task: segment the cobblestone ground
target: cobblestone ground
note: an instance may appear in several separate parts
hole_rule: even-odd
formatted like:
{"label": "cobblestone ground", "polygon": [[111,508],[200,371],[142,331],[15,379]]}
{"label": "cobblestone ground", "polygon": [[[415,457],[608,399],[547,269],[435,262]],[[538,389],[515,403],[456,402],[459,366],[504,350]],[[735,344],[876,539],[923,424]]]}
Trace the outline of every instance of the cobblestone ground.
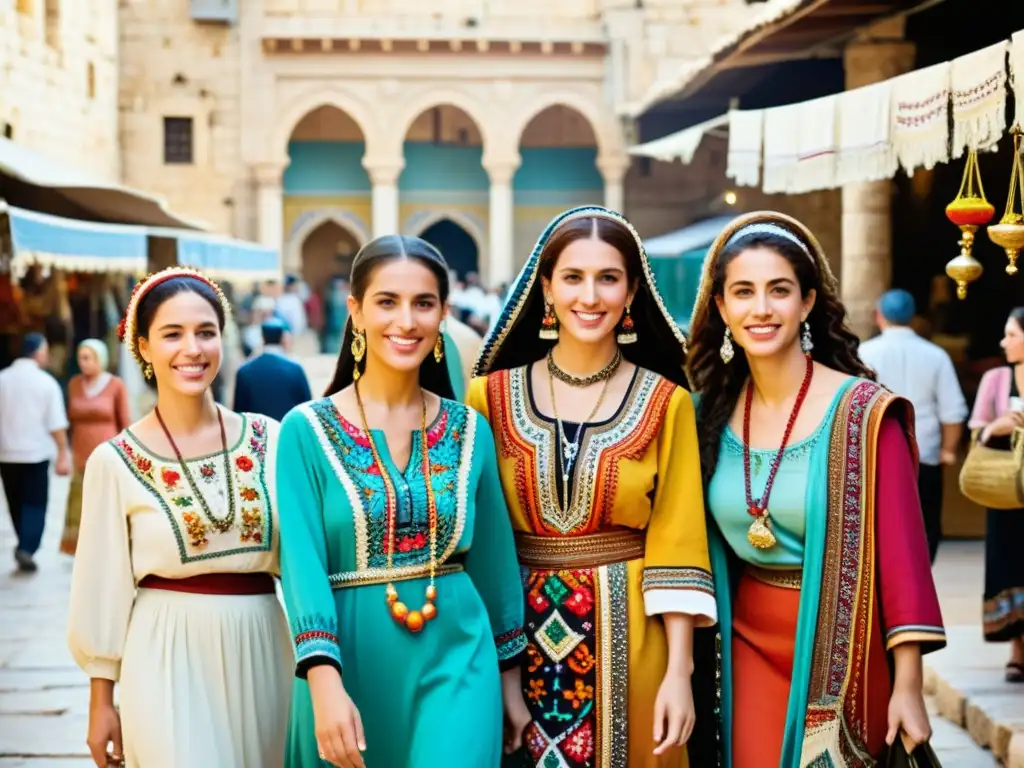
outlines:
{"label": "cobblestone ground", "polygon": [[[68,481],[55,477],[51,485],[50,508],[37,574],[19,575],[13,568],[14,539],[5,502],[0,495],[0,768],[82,768],[91,765],[84,743],[87,719],[88,682],[70,658],[65,639],[67,600],[72,560],[57,553]],[[978,624],[982,547],[976,542],[953,542],[943,546],[936,569],[946,622],[963,634]],[[978,749],[964,731],[935,716],[935,745],[945,768],[982,768],[995,764],[989,753]],[[317,358],[307,364],[314,392],[321,392],[333,362]],[[955,642],[946,654],[959,653]],[[973,652],[970,645],[963,652]]]}

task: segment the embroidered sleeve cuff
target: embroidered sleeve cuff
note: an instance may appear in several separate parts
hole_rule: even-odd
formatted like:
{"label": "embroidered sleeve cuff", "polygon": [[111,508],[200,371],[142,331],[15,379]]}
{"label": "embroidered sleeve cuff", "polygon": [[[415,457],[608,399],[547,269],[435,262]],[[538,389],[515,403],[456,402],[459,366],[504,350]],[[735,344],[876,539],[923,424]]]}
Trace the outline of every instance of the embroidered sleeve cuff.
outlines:
{"label": "embroidered sleeve cuff", "polygon": [[518,659],[526,649],[527,643],[527,636],[521,627],[495,637],[499,662],[503,670],[515,666]]}
{"label": "embroidered sleeve cuff", "polygon": [[891,650],[899,645],[907,643],[920,643],[922,655],[938,650],[946,646],[946,635],[943,627],[939,626],[919,625],[904,625],[894,627],[887,632],[886,639],[886,649]]}
{"label": "embroidered sleeve cuff", "polygon": [[330,664],[341,672],[342,664],[339,644],[336,635],[324,630],[308,630],[295,635],[296,659],[296,673],[298,677],[305,678],[309,669],[320,664]]}

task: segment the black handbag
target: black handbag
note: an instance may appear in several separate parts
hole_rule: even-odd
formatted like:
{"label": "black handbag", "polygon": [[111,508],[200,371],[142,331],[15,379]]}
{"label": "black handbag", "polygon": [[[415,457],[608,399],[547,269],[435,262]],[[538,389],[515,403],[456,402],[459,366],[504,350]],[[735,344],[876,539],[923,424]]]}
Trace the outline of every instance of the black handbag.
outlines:
{"label": "black handbag", "polygon": [[917,746],[912,753],[908,753],[902,738],[897,737],[893,745],[889,749],[884,764],[885,768],[941,768],[941,764],[930,745],[926,742]]}

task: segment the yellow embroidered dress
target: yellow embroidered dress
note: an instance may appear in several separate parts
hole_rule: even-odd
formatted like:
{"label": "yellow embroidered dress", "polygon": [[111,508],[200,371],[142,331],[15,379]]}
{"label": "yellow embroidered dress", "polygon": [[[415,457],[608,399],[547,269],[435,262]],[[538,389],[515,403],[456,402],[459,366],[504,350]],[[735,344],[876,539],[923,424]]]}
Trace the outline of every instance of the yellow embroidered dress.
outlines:
{"label": "yellow embroidered dress", "polygon": [[581,425],[577,457],[568,476],[568,489],[562,487],[560,435],[555,420],[535,407],[529,367],[547,351],[537,336],[543,309],[537,265],[545,244],[564,222],[578,218],[609,218],[633,230],[617,213],[592,206],[565,212],[548,226],[514,285],[502,315],[484,343],[467,396],[468,403],[487,417],[494,435],[500,475],[525,575],[527,653],[522,667],[524,695],[535,719],[525,734],[527,764],[539,768],[679,768],[688,764],[683,748],[655,757],[653,714],[657,693],[667,668],[668,648],[661,613],[692,614],[698,627],[715,623],[716,609],[709,560],[694,411],[689,392],[668,378],[674,374],[682,382],[683,339],[659,299],[639,237],[634,234],[644,268],[632,310],[639,342],[620,349],[637,366],[626,395],[616,413],[605,422],[579,425],[562,422],[564,434],[574,435]]}
{"label": "yellow embroidered dress", "polygon": [[275,594],[197,594],[136,586],[147,576],[177,579],[210,575],[278,573],[278,524],[274,488],[278,423],[263,417],[244,414],[242,435],[228,453],[234,499],[227,498],[223,452],[187,461],[189,471],[218,524],[202,510],[176,459],[152,454],[127,430],[97,448],[89,458],[84,477],[82,520],[72,582],[68,642],[76,661],[89,677],[116,681],[127,767],[132,768],[181,768],[185,766],[228,768],[280,768],[283,759],[294,660],[285,616]]}

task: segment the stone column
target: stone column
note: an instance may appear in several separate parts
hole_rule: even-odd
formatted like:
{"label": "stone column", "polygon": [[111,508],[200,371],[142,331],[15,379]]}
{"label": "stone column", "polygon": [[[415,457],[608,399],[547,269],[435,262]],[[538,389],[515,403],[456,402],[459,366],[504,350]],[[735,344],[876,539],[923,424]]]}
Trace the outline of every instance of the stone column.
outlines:
{"label": "stone column", "polygon": [[630,166],[630,157],[624,156],[606,156],[597,158],[597,166],[602,175],[604,182],[604,206],[625,216],[624,178]]}
{"label": "stone column", "polygon": [[485,167],[490,179],[489,202],[489,262],[487,266],[486,278],[488,283],[493,286],[510,282],[514,276],[514,210],[513,179],[521,161],[517,158],[485,163]]}
{"label": "stone column", "polygon": [[[850,184],[842,188],[842,242],[840,276],[841,298],[848,311],[848,322],[852,330],[863,339],[874,333],[874,310],[880,296],[891,287],[892,271],[892,232],[891,209],[894,182],[887,180]],[[911,69],[914,63],[914,44],[901,41],[902,26],[890,29],[878,28],[871,31],[872,38],[850,42],[844,53],[846,88],[850,90],[895,77]]]}
{"label": "stone column", "polygon": [[[283,175],[285,164],[277,162],[264,162],[253,165],[253,174],[256,186],[258,225],[258,240],[263,245],[283,252],[284,238],[283,205]],[[288,265],[281,264],[287,270]]]}
{"label": "stone column", "polygon": [[398,179],[404,167],[404,158],[398,157],[385,160],[373,160],[363,159],[363,165],[369,175],[372,186],[372,234],[374,238],[390,234],[399,234],[399,208]]}

